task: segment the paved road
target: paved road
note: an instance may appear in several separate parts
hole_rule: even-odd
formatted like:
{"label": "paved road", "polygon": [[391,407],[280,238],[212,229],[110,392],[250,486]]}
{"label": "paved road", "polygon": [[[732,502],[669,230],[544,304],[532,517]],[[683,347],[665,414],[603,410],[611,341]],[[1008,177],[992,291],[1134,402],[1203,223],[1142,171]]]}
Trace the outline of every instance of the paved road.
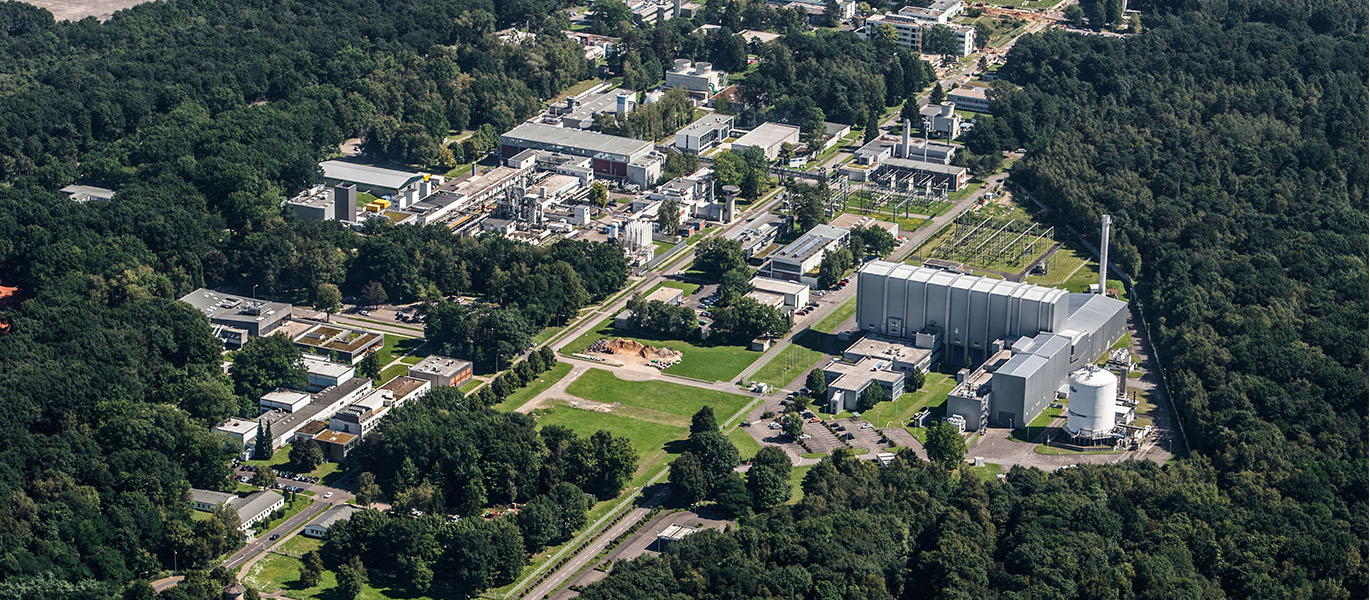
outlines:
{"label": "paved road", "polygon": [[247,543],[244,547],[224,561],[222,565],[231,572],[236,571],[240,566],[264,552],[277,542],[269,539],[271,535],[284,535],[312,519],[333,503],[315,499],[311,504],[272,529]]}
{"label": "paved road", "polygon": [[172,576],[150,582],[151,587],[157,592],[162,592],[180,583],[184,580],[184,576]]}
{"label": "paved road", "polygon": [[651,512],[651,508],[665,501],[669,496],[669,486],[663,486],[656,494],[641,506],[631,509],[627,515],[617,523],[605,530],[589,544],[563,565],[552,575],[520,596],[526,599],[540,599],[558,589],[582,568],[589,564],[617,537],[627,531]]}

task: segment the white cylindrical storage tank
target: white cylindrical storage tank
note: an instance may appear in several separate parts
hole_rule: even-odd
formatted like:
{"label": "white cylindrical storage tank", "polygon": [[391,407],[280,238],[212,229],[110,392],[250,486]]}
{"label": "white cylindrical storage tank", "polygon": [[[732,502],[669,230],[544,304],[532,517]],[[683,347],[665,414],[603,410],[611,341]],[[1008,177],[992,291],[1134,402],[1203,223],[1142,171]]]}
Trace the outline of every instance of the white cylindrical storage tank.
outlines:
{"label": "white cylindrical storage tank", "polygon": [[1072,373],[1069,380],[1069,397],[1067,423],[1065,429],[1071,436],[1094,438],[1107,436],[1114,428],[1117,377],[1112,373],[1093,364]]}

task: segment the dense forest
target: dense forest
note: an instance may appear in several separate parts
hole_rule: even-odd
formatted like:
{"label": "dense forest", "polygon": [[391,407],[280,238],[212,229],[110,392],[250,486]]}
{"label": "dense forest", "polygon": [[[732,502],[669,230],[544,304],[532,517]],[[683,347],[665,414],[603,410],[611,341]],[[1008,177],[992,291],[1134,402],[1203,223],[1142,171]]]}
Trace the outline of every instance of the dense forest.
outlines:
{"label": "dense forest", "polygon": [[1144,33],[1122,40],[1053,32],[1021,39],[1000,71],[992,117],[981,119],[967,143],[977,153],[1027,148],[1012,177],[1063,222],[1092,232],[1102,212],[1114,216],[1113,258],[1136,284],[1194,454],[1164,466],[1142,463],[1081,467],[1050,473],[1014,468],[1003,483],[985,483],[906,456],[887,469],[839,455],[806,475],[802,502],[759,515],[732,532],[694,534],[663,556],[619,564],[609,578],[585,590],[587,600],[763,597],[780,598],[1363,598],[1367,596],[1367,319],[1367,116],[1366,7],[1363,2],[1256,2],[1176,0],[1128,3],[1143,12]]}

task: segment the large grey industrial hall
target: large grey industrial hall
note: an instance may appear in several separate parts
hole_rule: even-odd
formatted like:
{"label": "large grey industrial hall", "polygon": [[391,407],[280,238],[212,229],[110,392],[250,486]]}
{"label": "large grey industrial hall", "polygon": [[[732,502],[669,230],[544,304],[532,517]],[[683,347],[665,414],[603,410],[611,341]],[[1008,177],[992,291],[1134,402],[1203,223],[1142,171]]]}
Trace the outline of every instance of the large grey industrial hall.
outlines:
{"label": "large grey industrial hall", "polygon": [[1015,428],[1031,421],[1053,400],[1071,372],[1099,359],[1121,335],[1126,325],[1127,303],[1098,294],[1070,293],[1064,290],[937,269],[874,260],[863,267],[858,274],[857,327],[865,333],[895,338],[911,338],[920,333],[936,335],[943,362],[958,365],[982,365],[973,378],[988,387],[950,396],[947,411],[964,417],[968,431],[987,425]]}

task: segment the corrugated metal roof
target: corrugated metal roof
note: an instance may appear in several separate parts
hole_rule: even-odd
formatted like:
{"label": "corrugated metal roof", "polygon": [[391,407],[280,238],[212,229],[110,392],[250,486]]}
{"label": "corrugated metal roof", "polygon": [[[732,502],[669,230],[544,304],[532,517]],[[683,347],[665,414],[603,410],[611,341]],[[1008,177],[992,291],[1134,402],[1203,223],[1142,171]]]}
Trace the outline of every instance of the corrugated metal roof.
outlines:
{"label": "corrugated metal roof", "polygon": [[366,165],[335,160],[320,162],[320,166],[323,170],[325,178],[384,188],[399,189],[422,176],[418,173],[401,171]]}

